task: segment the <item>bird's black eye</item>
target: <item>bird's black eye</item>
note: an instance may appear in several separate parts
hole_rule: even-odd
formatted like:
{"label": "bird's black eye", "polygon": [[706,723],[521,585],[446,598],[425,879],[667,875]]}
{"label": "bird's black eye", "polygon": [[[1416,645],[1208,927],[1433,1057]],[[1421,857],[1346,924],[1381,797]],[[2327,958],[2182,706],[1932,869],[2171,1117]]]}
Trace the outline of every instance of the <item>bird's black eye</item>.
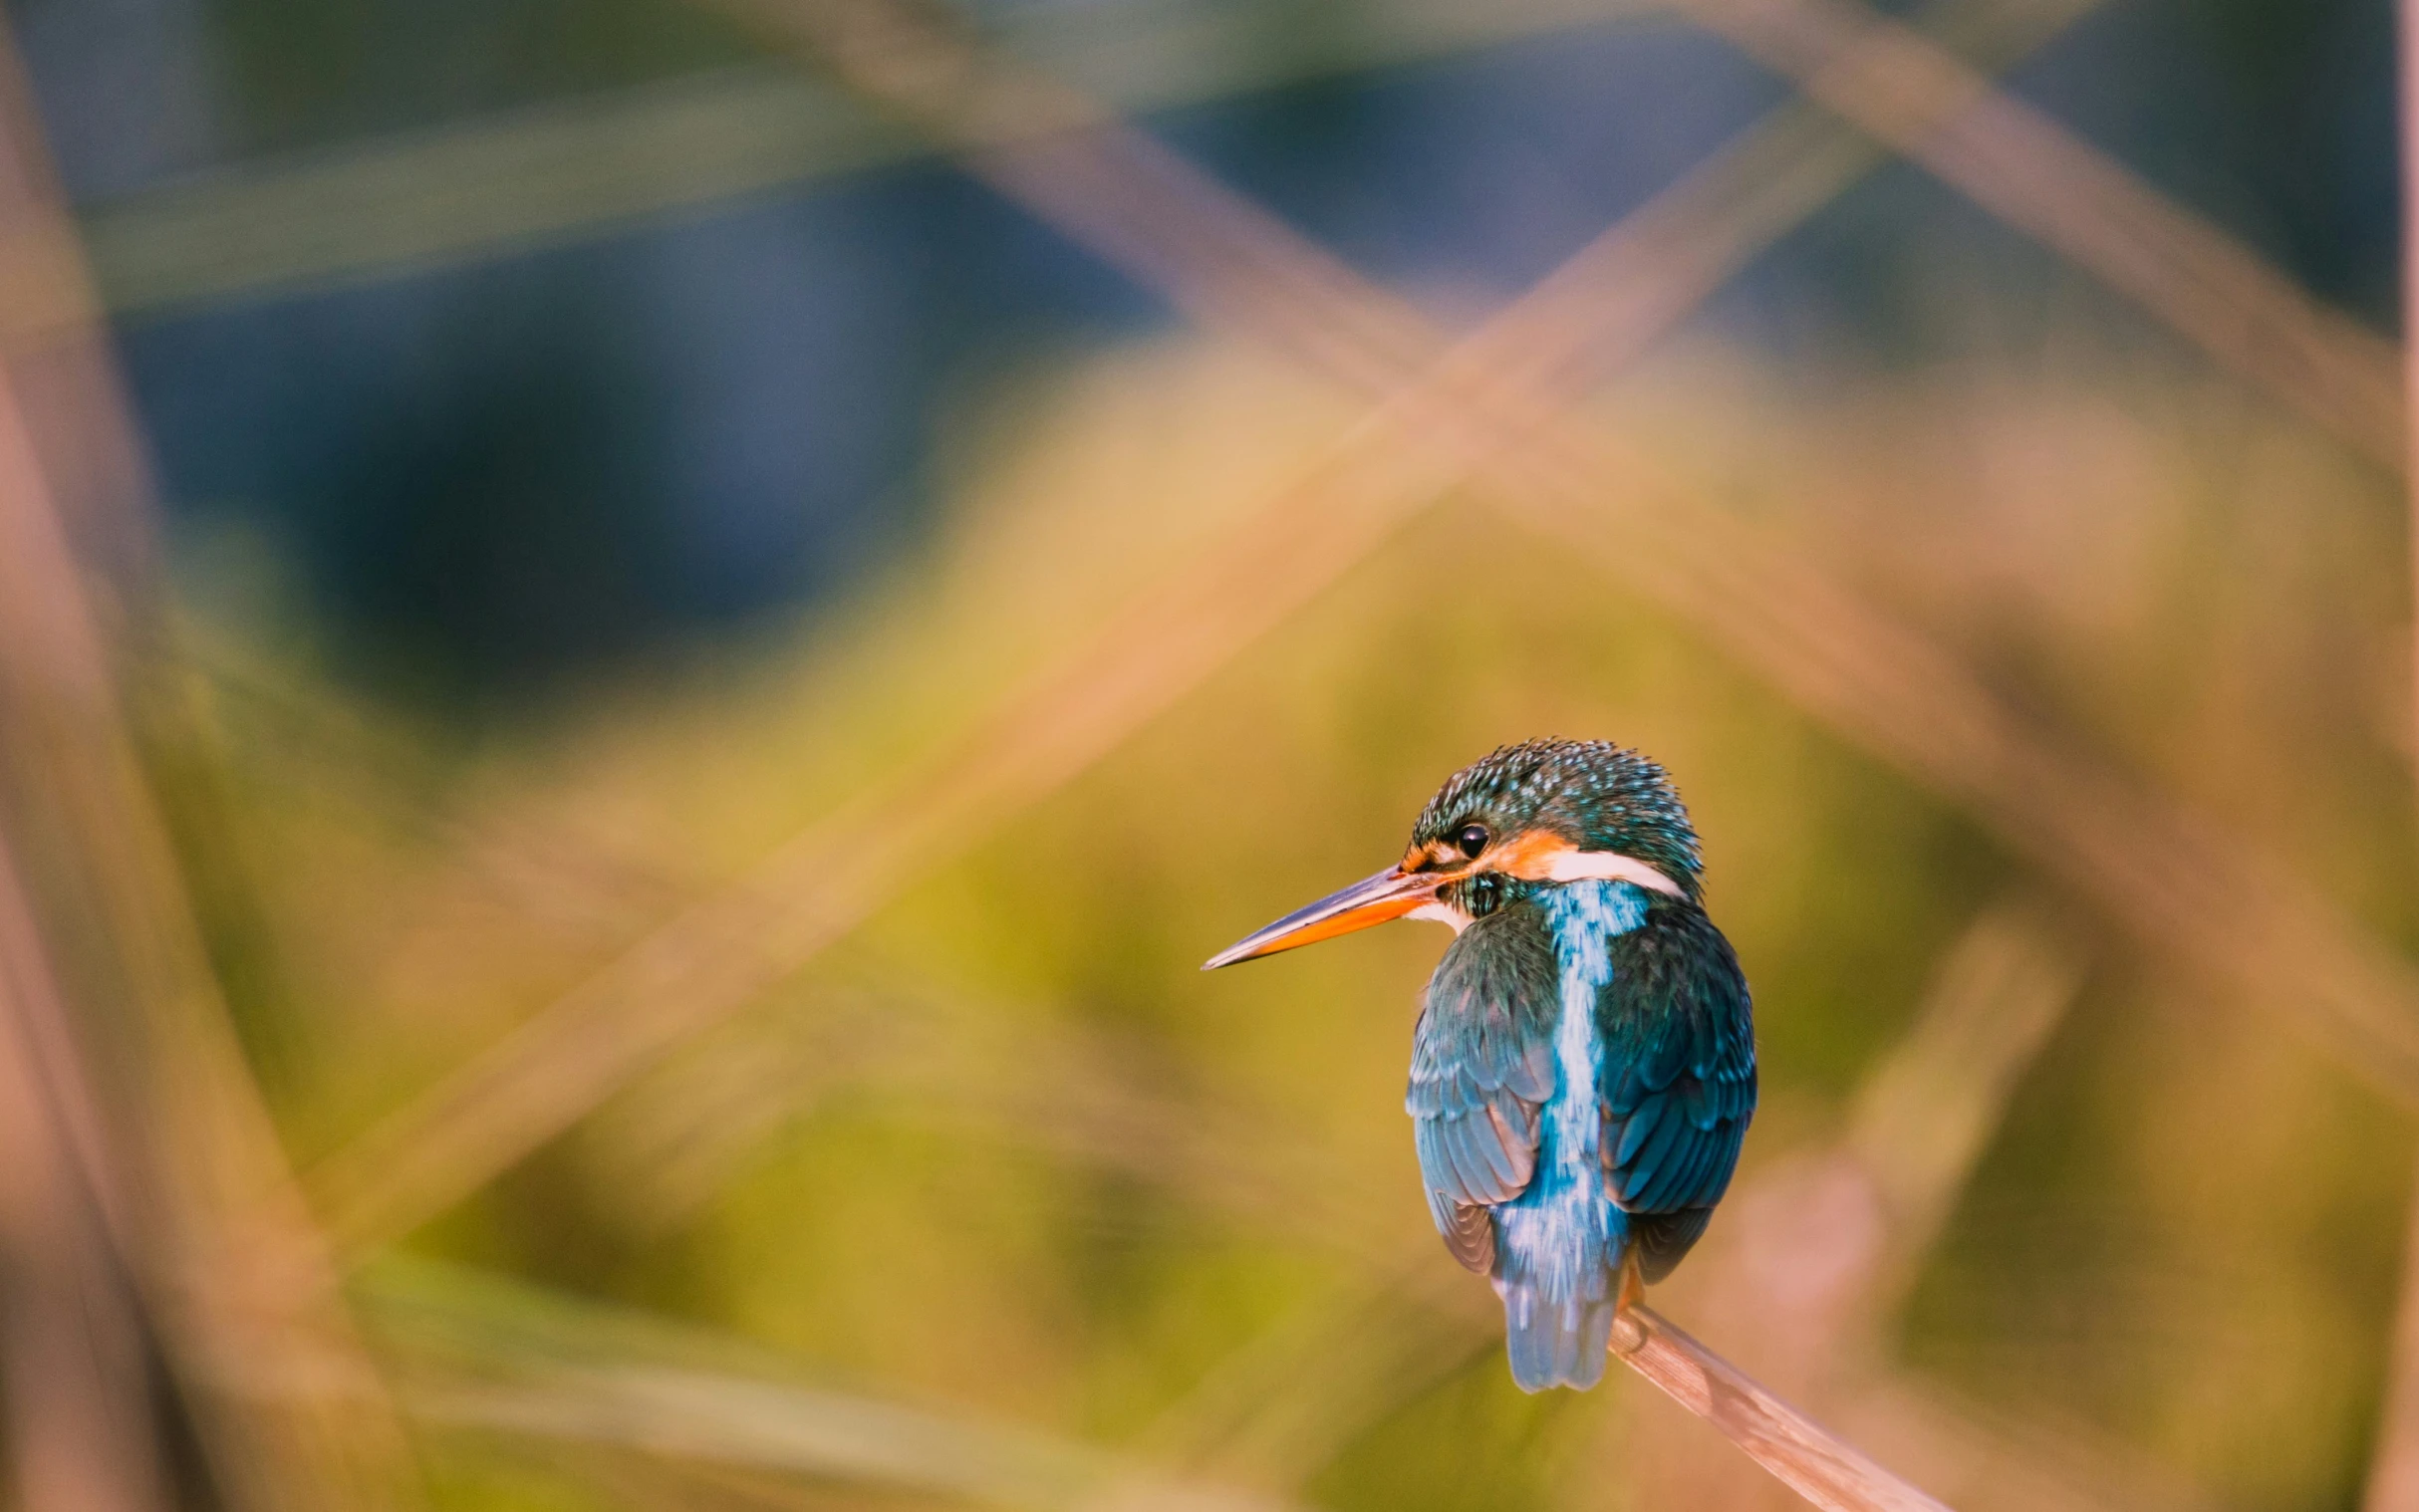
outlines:
{"label": "bird's black eye", "polygon": [[1487,848],[1490,838],[1488,830],[1482,825],[1471,824],[1462,828],[1456,838],[1456,844],[1466,857],[1476,859]]}

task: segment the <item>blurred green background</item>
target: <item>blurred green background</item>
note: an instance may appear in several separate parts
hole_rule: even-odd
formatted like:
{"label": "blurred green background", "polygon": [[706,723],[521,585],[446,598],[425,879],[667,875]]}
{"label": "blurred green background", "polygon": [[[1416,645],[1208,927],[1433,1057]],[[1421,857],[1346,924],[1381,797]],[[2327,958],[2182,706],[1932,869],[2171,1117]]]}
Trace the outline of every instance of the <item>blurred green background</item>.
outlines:
{"label": "blurred green background", "polygon": [[[1413,1013],[1444,936],[1409,927],[1210,977],[1197,963],[1252,926],[1390,860],[1432,788],[1496,743],[1545,733],[1620,739],[1670,768],[1706,837],[1712,906],[1754,984],[1765,1092],[1732,1203],[1657,1307],[1960,1506],[2355,1508],[2379,1448],[2413,1175],[2410,1115],[2282,998],[2176,950],[2008,837],[2012,819],[1893,761],[1692,620],[1448,479],[1270,622],[1164,662],[1059,779],[953,800],[939,840],[782,851],[946,789],[931,755],[997,738],[996,709],[1080,725],[1097,711],[1049,670],[1191,604],[1161,596],[1327,458],[1367,403],[1279,351],[1192,321],[739,19],[663,0],[12,0],[10,9],[156,484],[161,559],[146,763],[245,1062],[323,1220],[382,1174],[378,1130],[444,1134],[446,1080],[687,912],[781,878],[861,879],[869,915],[724,1015],[663,978],[664,1040],[523,1154],[348,1255],[347,1305],[406,1425],[407,1499],[442,1508],[857,1506],[1520,1508],[1787,1505],[1711,1431],[1633,1382],[1527,1399],[1510,1385],[1491,1299],[1429,1232],[1401,1102]],[[1918,168],[1890,161],[1811,211],[1579,406],[1687,509],[1733,518],[1919,632],[2054,739],[2289,872],[2386,947],[2415,943],[2407,536],[2399,477]],[[984,40],[1098,95],[1447,331],[1469,330],[1790,96],[1788,85],[1709,30],[1641,5],[994,0],[971,14]],[[2392,329],[2397,281],[2390,9],[2374,0],[2113,0],[2042,7],[2009,85],[2359,323]],[[234,1504],[191,1408],[163,1366],[154,1388],[171,1504]]]}

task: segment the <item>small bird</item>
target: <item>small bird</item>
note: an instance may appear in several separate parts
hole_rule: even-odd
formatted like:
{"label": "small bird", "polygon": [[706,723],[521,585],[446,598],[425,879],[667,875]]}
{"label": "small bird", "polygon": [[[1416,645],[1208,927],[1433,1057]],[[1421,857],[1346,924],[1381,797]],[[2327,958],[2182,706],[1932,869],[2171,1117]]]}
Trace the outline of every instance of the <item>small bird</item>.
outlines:
{"label": "small bird", "polygon": [[1402,862],[1253,932],[1205,964],[1205,971],[1319,941],[1402,916],[1445,921],[1457,935],[1430,980],[1415,1034],[1407,1105],[1433,1219],[1455,1259],[1490,1278],[1505,1307],[1509,1366],[1523,1390],[1592,1386],[1602,1378],[1614,1314],[1668,1274],[1703,1233],[1731,1178],[1757,1097],[1749,992],[1731,945],[1704,912],[1699,848],[1686,811],[1663,769],[1636,752],[1602,741],[1534,740],[1500,748],[1451,778],[1420,813]]}

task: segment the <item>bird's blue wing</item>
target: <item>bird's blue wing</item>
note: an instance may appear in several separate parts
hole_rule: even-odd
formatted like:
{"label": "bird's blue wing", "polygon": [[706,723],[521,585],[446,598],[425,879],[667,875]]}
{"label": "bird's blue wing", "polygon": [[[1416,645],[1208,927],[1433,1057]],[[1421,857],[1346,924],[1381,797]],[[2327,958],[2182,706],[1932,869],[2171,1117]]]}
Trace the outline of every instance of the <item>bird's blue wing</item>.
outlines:
{"label": "bird's blue wing", "polygon": [[1644,924],[1612,941],[1613,973],[1598,998],[1598,1024],[1604,1051],[1599,1087],[1604,1129],[1601,1150],[1608,1194],[1626,1213],[1645,1278],[1661,1280],[1701,1235],[1731,1178],[1756,1099],[1756,1075],[1748,989],[1728,941],[1694,904],[1657,902]]}
{"label": "bird's blue wing", "polygon": [[1435,1222],[1458,1260],[1475,1271],[1489,1271],[1493,1261],[1493,1230],[1486,1207],[1512,1199],[1528,1186],[1536,1162],[1539,1109],[1554,1091],[1553,1032],[1557,995],[1557,963],[1543,917],[1533,908],[1512,905],[1478,920],[1458,936],[1431,978],[1416,1035],[1406,1108],[1414,1120],[1417,1151]]}

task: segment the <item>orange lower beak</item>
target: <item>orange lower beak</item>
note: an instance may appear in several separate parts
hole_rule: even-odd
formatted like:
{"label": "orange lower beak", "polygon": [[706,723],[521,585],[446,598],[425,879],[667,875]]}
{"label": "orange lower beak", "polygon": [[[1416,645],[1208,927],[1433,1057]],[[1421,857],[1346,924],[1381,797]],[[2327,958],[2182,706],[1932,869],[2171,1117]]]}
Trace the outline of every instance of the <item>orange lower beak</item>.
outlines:
{"label": "orange lower beak", "polygon": [[1396,866],[1322,898],[1250,934],[1208,961],[1202,969],[1209,970],[1314,943],[1406,915],[1435,900],[1438,886],[1456,880],[1455,876],[1432,873],[1407,873]]}

